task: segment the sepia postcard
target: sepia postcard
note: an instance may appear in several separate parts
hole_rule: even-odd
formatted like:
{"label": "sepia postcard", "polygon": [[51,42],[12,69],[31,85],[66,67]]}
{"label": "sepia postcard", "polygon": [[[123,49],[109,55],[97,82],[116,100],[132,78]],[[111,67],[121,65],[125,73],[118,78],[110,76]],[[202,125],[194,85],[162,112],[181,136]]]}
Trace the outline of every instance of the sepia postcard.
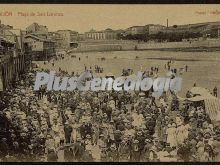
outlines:
{"label": "sepia postcard", "polygon": [[170,4],[145,4],[139,5],[121,4],[0,4],[0,162],[220,162],[220,98],[219,94],[220,82],[220,4],[184,4],[180,5]]}

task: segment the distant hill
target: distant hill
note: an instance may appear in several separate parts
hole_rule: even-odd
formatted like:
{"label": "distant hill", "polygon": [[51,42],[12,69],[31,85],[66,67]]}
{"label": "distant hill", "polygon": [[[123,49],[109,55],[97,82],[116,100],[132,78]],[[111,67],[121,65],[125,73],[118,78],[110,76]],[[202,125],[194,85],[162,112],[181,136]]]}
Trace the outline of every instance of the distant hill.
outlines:
{"label": "distant hill", "polygon": [[174,25],[167,28],[162,31],[167,32],[187,32],[185,31],[192,32],[199,32],[201,33],[212,30],[219,28],[220,28],[220,22],[207,22],[205,23],[198,23],[194,24],[180,25]]}

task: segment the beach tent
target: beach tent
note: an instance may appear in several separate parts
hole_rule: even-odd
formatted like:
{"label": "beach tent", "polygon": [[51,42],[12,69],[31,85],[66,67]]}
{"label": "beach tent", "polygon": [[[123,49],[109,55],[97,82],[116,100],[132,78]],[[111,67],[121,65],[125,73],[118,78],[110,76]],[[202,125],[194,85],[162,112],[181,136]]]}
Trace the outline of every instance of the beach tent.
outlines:
{"label": "beach tent", "polygon": [[178,99],[187,101],[192,102],[204,102],[206,113],[210,116],[211,120],[220,121],[220,99],[217,98],[212,95],[211,94],[207,89],[200,87],[193,87],[190,91],[194,97],[188,98],[184,98],[178,97]]}
{"label": "beach tent", "polygon": [[104,76],[107,78],[113,78],[114,79],[115,78],[114,74],[109,72],[110,73],[108,73]]}
{"label": "beach tent", "polygon": [[110,77],[115,75],[114,74],[110,72],[105,75]]}
{"label": "beach tent", "polygon": [[189,91],[194,95],[196,95],[205,96],[206,98],[209,97],[211,98],[215,96],[212,96],[210,92],[206,89],[201,87],[194,87]]}

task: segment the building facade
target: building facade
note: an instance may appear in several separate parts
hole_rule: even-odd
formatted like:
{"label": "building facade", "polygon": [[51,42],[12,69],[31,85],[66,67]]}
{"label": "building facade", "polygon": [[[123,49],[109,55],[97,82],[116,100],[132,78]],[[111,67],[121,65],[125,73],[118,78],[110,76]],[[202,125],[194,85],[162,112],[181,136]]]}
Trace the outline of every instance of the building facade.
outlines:
{"label": "building facade", "polygon": [[26,28],[27,34],[33,34],[31,33],[40,34],[47,34],[48,32],[48,28],[46,26],[40,25],[38,23],[34,23],[30,25]]}
{"label": "building facade", "polygon": [[25,51],[30,53],[28,54],[32,56],[32,59],[37,59],[35,60],[41,59],[39,60],[47,59],[55,55],[55,42],[51,40],[40,38],[36,36],[32,35],[26,35],[25,38]]}
{"label": "building facade", "polygon": [[162,25],[148,24],[150,25],[145,25],[144,27],[145,31],[148,35],[155,34],[159,33],[161,31],[166,28],[166,27]]}
{"label": "building facade", "polygon": [[61,34],[54,32],[49,32],[48,35],[47,39],[51,40],[55,42],[55,48],[61,48],[62,46],[63,39]]}
{"label": "building facade", "polygon": [[128,28],[125,33],[128,35],[135,35],[142,34],[146,34],[150,35],[151,34],[155,34],[161,31],[166,28],[165,26],[152,24],[147,24],[149,25],[141,26],[133,26]]}
{"label": "building facade", "polygon": [[126,29],[126,33],[125,31],[126,35],[131,35],[144,34],[145,32],[145,27],[143,26],[131,26],[133,27],[128,27],[130,28]]}
{"label": "building facade", "polygon": [[77,41],[85,41],[86,39],[86,35],[84,34],[78,34]]}
{"label": "building facade", "polygon": [[14,42],[12,42],[7,39],[3,37],[0,37],[0,80],[0,93],[8,88],[13,86],[13,82],[17,80],[21,74],[25,72],[27,70],[30,63],[27,59],[27,57],[25,54],[25,53],[18,51],[18,49],[16,47],[16,43]]}
{"label": "building facade", "polygon": [[0,21],[0,29],[13,29],[13,26],[2,24],[1,19]]}
{"label": "building facade", "polygon": [[77,45],[77,40],[79,36],[78,32],[70,30],[59,30],[55,32],[58,33],[62,39],[62,41],[60,41],[62,49],[63,48],[77,47],[78,43]]}
{"label": "building facade", "polygon": [[85,38],[91,40],[113,40],[117,39],[117,32],[113,30],[108,28],[108,29],[101,31],[90,30],[90,31],[85,33]]}

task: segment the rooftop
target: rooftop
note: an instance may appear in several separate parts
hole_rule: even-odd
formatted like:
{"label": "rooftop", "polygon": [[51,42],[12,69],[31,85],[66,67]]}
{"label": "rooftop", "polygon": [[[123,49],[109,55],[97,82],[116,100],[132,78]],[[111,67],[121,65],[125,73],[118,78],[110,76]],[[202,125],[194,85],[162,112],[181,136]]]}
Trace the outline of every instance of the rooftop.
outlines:
{"label": "rooftop", "polygon": [[0,40],[6,42],[13,44],[14,44],[16,43],[2,36],[0,36]]}
{"label": "rooftop", "polygon": [[54,41],[46,39],[41,38],[32,34],[29,34],[24,37],[26,38],[30,37],[43,42],[54,42]]}

